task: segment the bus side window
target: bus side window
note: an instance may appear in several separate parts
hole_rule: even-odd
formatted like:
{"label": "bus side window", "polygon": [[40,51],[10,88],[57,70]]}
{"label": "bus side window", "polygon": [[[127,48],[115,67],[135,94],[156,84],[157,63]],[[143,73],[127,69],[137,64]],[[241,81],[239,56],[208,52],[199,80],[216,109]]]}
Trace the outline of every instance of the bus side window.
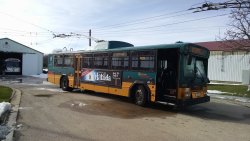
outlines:
{"label": "bus side window", "polygon": [[140,68],[143,69],[153,69],[154,67],[154,56],[140,56]]}
{"label": "bus side window", "polygon": [[127,56],[127,52],[120,52],[116,53],[113,53],[111,61],[111,68],[114,69],[128,69],[129,67],[129,57]]}
{"label": "bus side window", "polygon": [[153,70],[155,66],[155,57],[153,53],[152,55],[152,52],[147,51],[144,51],[140,52],[132,52],[131,65],[132,69],[137,70]]}
{"label": "bus side window", "polygon": [[53,56],[52,55],[48,57],[48,65],[51,66],[53,65]]}
{"label": "bus side window", "polygon": [[64,66],[69,67],[73,67],[73,56],[67,55],[65,55],[64,58]]}
{"label": "bus side window", "polygon": [[55,55],[54,58],[54,66],[59,67],[63,66],[63,56],[61,55]]}
{"label": "bus side window", "polygon": [[82,63],[82,67],[85,68],[91,68],[92,67],[93,59],[92,57],[83,57],[82,60],[83,58]]}
{"label": "bus side window", "polygon": [[94,67],[97,68],[103,68],[108,69],[109,67],[109,58],[108,53],[102,53],[98,54],[95,54],[94,57]]}

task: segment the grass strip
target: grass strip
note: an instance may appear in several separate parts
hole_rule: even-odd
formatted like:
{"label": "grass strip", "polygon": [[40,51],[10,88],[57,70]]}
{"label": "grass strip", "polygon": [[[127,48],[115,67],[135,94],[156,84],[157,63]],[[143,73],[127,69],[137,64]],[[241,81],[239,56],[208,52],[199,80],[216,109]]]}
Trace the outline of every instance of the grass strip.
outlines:
{"label": "grass strip", "polygon": [[0,86],[0,102],[6,101],[4,102],[9,102],[10,98],[12,94],[12,89],[8,87],[2,86]]}
{"label": "grass strip", "polygon": [[229,85],[213,84],[209,84],[208,86],[208,90],[217,90],[223,92],[227,92],[222,94],[229,95],[239,96],[246,97],[250,97],[250,91],[247,91],[248,87],[249,86],[241,85]]}

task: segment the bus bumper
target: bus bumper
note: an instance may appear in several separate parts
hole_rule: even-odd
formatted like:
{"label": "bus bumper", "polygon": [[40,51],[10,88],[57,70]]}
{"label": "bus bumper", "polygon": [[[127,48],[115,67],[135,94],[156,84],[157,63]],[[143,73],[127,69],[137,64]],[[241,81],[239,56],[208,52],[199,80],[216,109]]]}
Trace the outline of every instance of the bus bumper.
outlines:
{"label": "bus bumper", "polygon": [[208,96],[204,96],[204,97],[192,99],[184,100],[178,100],[177,103],[178,106],[185,106],[198,104],[208,102],[210,101],[210,97]]}

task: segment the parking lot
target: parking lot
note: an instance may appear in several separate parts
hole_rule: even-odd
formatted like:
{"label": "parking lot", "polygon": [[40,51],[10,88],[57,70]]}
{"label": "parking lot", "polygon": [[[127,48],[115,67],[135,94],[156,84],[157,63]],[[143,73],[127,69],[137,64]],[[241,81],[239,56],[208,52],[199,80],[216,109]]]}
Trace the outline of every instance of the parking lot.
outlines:
{"label": "parking lot", "polygon": [[187,108],[179,111],[175,110],[168,106],[163,105],[153,104],[148,107],[140,107],[135,105],[125,98],[103,94],[77,91],[73,92],[64,92],[58,86],[48,83],[43,79],[31,77],[24,77],[18,78],[15,77],[6,79],[1,78],[0,85],[6,85],[21,90],[22,95],[18,118],[17,122],[20,127],[15,133],[14,138],[21,141],[46,140],[55,140],[66,141],[71,140],[75,141],[90,140],[104,140],[108,141],[117,140],[141,140],[145,141],[160,140],[199,140],[208,141],[212,140],[231,141],[239,140],[244,141],[250,141],[250,108],[224,100],[211,98],[211,102],[193,106]]}

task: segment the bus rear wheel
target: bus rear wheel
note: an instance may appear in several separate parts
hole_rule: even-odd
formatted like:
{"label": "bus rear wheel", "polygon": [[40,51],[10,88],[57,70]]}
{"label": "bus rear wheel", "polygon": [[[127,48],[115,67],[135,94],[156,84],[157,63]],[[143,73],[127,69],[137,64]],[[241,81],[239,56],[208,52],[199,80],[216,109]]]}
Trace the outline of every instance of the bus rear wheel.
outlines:
{"label": "bus rear wheel", "polygon": [[74,90],[70,87],[69,86],[69,82],[67,77],[64,77],[62,78],[60,84],[61,82],[61,87],[63,91],[70,91]]}
{"label": "bus rear wheel", "polygon": [[146,106],[147,102],[147,92],[143,86],[139,85],[135,91],[135,104],[141,106]]}

